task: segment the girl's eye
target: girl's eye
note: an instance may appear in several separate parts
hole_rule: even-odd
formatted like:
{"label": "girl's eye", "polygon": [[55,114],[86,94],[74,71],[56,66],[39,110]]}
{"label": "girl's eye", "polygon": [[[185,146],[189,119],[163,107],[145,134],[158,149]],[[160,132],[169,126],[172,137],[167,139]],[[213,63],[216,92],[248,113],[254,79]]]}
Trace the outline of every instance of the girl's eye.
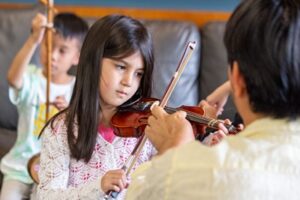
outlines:
{"label": "girl's eye", "polygon": [[142,77],[144,73],[145,72],[138,72],[135,74],[139,77]]}
{"label": "girl's eye", "polygon": [[126,66],[118,64],[116,64],[116,66],[118,69],[122,69],[122,70],[126,68]]}

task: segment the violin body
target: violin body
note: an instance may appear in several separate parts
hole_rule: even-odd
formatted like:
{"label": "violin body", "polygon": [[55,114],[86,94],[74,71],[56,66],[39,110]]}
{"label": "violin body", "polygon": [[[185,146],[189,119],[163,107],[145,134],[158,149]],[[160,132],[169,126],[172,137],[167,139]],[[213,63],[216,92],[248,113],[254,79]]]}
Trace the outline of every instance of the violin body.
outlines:
{"label": "violin body", "polygon": [[[138,113],[134,113],[129,111],[122,111],[124,112],[119,112],[111,118],[111,125],[113,126],[114,132],[117,136],[124,137],[139,137],[142,135],[147,124],[147,120],[151,113],[149,112],[142,111]],[[131,126],[128,125],[133,125]]]}
{"label": "violin body", "polygon": [[114,130],[114,132],[117,136],[124,137],[139,137],[142,135],[147,124],[148,117],[151,115],[150,109],[151,105],[158,99],[150,98],[143,98],[141,99],[140,99],[132,105],[129,106],[124,108],[119,109],[119,111],[113,116],[111,120],[111,124]]}

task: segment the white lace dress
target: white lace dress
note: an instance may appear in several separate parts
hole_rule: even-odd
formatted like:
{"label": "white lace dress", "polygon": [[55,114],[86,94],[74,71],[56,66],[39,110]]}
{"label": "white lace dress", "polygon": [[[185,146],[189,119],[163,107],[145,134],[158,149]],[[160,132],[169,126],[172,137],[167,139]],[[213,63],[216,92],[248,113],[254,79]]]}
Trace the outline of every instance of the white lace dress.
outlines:
{"label": "white lace dress", "polygon": [[[82,160],[78,161],[70,156],[71,155],[67,140],[66,126],[65,125],[63,116],[61,116],[56,119],[52,130],[49,125],[45,130],[42,136],[42,140],[41,159],[39,175],[40,183],[38,186],[36,198],[44,200],[48,199],[52,199],[56,200],[61,199],[71,199],[69,200],[84,199],[103,199],[104,195],[105,195],[100,186],[102,176],[109,170],[121,168],[131,153],[137,142],[137,138],[125,138],[115,137],[112,143],[107,142],[99,133],[92,157],[88,163],[86,163]],[[142,163],[149,160],[156,151],[152,145],[148,142],[147,142],[138,159],[134,168],[135,168]],[[118,197],[118,199],[124,199],[125,191],[122,191]],[[75,133],[77,133],[77,128],[75,128]]]}

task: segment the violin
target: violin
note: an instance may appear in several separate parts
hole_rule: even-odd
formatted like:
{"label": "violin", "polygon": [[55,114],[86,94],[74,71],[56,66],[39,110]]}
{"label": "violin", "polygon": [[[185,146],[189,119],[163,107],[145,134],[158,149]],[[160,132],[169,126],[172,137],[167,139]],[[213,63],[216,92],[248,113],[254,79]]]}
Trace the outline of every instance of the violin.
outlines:
{"label": "violin", "polygon": [[[111,119],[111,125],[113,126],[114,132],[117,136],[122,137],[140,137],[144,132],[145,127],[147,126],[147,122],[148,118],[151,114],[150,108],[154,102],[159,100],[152,98],[142,98],[130,106],[122,108],[122,106],[119,110]],[[195,137],[205,134],[205,128],[219,129],[218,126],[223,121],[204,116],[206,115],[205,111],[203,108],[196,106],[185,106],[183,105],[178,108],[174,108],[165,106],[165,111],[170,114],[180,110],[184,111],[188,114],[186,118],[192,125]],[[235,134],[239,132],[237,128],[232,125],[224,124],[224,125],[228,130],[230,134]]]}

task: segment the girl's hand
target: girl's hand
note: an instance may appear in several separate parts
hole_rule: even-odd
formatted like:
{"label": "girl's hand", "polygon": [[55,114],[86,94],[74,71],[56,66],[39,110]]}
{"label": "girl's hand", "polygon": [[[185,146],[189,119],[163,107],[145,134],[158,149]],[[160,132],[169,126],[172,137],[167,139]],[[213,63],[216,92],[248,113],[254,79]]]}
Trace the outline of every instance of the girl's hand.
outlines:
{"label": "girl's hand", "polygon": [[119,192],[127,187],[127,183],[126,176],[124,170],[120,169],[116,169],[118,170],[111,170],[107,172],[106,173],[102,178],[101,181],[101,188],[104,193],[108,193],[110,191],[114,191]]}
{"label": "girl's hand", "polygon": [[[226,124],[230,125],[231,123],[232,122],[228,119],[227,119],[223,121],[225,122],[219,124],[219,130],[215,132],[212,133],[204,139],[202,143],[208,146],[212,146],[218,144],[224,138],[229,134],[228,129],[223,125]],[[243,124],[239,124],[237,128],[238,130],[242,131],[244,128]]]}
{"label": "girl's hand", "polygon": [[65,96],[61,95],[63,96],[57,96],[53,103],[52,103],[59,111],[65,109],[68,105],[67,100],[66,102]]}
{"label": "girl's hand", "polygon": [[32,32],[31,37],[34,43],[35,43],[39,44],[42,40],[45,32],[45,28],[47,24],[47,20],[45,16],[43,14],[39,13],[33,18],[32,23]]}

